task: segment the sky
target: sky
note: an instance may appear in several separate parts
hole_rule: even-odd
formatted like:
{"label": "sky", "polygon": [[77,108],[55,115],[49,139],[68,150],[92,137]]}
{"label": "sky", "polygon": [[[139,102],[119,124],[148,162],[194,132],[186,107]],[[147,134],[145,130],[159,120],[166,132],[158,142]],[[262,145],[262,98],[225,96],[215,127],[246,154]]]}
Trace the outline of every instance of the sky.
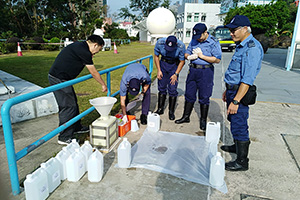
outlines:
{"label": "sky", "polygon": [[[129,7],[129,4],[130,0],[107,0],[107,3],[109,7],[109,14],[113,14],[114,12],[118,12],[118,8],[119,9],[126,6]],[[171,5],[177,1],[179,0],[171,0]]]}

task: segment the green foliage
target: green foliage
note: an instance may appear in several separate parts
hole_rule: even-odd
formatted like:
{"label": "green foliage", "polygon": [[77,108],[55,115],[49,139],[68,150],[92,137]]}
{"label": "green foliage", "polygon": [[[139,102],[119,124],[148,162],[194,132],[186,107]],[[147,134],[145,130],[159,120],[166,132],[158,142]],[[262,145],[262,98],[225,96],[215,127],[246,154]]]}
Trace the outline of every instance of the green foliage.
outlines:
{"label": "green foliage", "polygon": [[122,29],[113,29],[110,33],[110,35],[109,35],[111,39],[124,39],[129,38],[128,34],[127,34],[126,30]]}
{"label": "green foliage", "polygon": [[233,9],[230,9],[224,21],[224,24],[228,24],[235,15],[244,15],[248,17],[251,23],[252,31],[254,35],[261,34],[266,34],[267,36],[271,36],[275,34],[280,34],[284,31],[294,31],[290,28],[292,28],[295,21],[293,16],[291,16],[291,11],[293,10],[292,5],[288,5],[285,1],[281,0],[264,5],[257,5],[249,4],[243,7],[237,7]]}
{"label": "green foliage", "polygon": [[13,37],[7,33],[9,29],[14,35],[22,38],[26,37],[30,38],[36,36],[43,37],[49,39],[56,36],[60,38],[67,37],[74,39],[85,39],[86,34],[90,34],[91,30],[97,26],[101,26],[101,20],[95,20],[100,18],[100,14],[105,8],[101,8],[97,5],[100,3],[96,0],[88,0],[84,1],[80,0],[72,0],[68,1],[64,0],[43,0],[39,1],[33,0],[16,0],[12,1],[0,1],[0,17],[1,19],[0,34],[2,38]]}
{"label": "green foliage", "polygon": [[[59,49],[59,45],[49,44],[50,45],[45,44],[43,48],[50,51],[54,51]],[[49,43],[60,43],[60,39],[58,37],[54,37],[50,39]]]}
{"label": "green foliage", "polygon": [[9,53],[8,52],[8,51],[4,42],[0,42],[0,55],[3,54]]}
{"label": "green foliage", "polygon": [[[129,9],[126,5],[124,8],[119,9],[119,13],[118,16],[124,19],[130,19],[133,21],[134,21],[141,18],[141,16],[143,17],[147,17],[151,11],[159,7],[159,6],[167,8],[169,8],[170,2],[172,1],[168,0],[161,1],[159,0],[130,0],[130,2]],[[134,11],[140,12],[140,14],[138,15],[133,14]]]}

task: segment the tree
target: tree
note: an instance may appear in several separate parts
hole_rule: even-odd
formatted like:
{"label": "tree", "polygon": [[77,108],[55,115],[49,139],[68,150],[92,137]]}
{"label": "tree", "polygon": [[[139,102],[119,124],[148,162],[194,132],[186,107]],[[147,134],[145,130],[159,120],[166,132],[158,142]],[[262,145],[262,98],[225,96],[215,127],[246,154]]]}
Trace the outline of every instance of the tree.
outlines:
{"label": "tree", "polygon": [[[124,19],[130,18],[130,17],[134,20],[132,21],[139,20],[142,18],[139,16],[146,17],[147,17],[151,11],[159,7],[160,6],[167,8],[169,8],[170,2],[170,0],[165,0],[160,4],[161,1],[159,0],[130,0],[130,2],[129,9],[127,6],[123,8],[119,9],[120,12],[118,16]],[[137,15],[133,14],[133,12],[139,12],[139,14]]]}
{"label": "tree", "polygon": [[252,31],[254,35],[264,33],[269,36],[276,34],[281,34],[287,28],[291,28],[290,23],[295,23],[291,21],[289,6],[286,2],[282,0],[278,0],[269,4],[263,5],[257,5],[249,4],[243,7],[237,7],[233,9],[230,9],[224,21],[224,24],[228,24],[235,15],[246,15],[249,19],[251,23]]}
{"label": "tree", "polygon": [[159,7],[160,1],[161,0],[130,0],[130,6],[129,6],[133,11],[137,11],[141,12],[141,13],[143,17],[147,17],[151,11],[158,7]]}
{"label": "tree", "polygon": [[105,13],[107,8],[98,6],[98,0],[84,0],[86,1],[78,0],[5,0],[0,2],[0,15],[1,19],[0,34],[10,31],[17,33],[18,37],[24,38],[28,37],[39,36],[45,37],[49,39],[56,36],[61,38],[67,36],[76,39],[79,37],[84,37],[91,32],[92,29],[102,24],[101,19],[99,22],[100,12]]}
{"label": "tree", "polygon": [[120,18],[127,19],[134,21],[135,21],[136,15],[135,15],[131,13],[130,14],[130,10],[129,7],[125,6],[124,8],[119,9],[119,13],[118,15]]}

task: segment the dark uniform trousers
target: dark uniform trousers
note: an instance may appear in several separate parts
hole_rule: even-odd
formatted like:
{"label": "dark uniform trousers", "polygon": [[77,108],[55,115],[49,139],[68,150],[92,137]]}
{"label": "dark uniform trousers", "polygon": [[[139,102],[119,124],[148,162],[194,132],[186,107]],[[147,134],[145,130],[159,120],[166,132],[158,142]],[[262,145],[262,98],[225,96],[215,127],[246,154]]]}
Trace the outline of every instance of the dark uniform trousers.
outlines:
{"label": "dark uniform trousers", "polygon": [[[148,89],[144,95],[142,102],[142,114],[147,115],[148,115],[149,110],[150,106],[150,102],[151,104],[150,99],[151,95],[150,92],[151,90],[150,89],[151,85],[150,84]],[[129,102],[128,91],[129,90],[127,90],[125,103],[126,107]],[[142,86],[143,87],[145,83],[143,83]]]}
{"label": "dark uniform trousers", "polygon": [[[239,106],[237,113],[238,114],[229,114],[228,117],[228,121],[230,121],[231,130],[234,140],[243,141],[249,141],[249,136],[248,125],[247,121],[249,116],[249,106],[246,106],[240,103]],[[227,109],[229,105],[233,100],[236,95],[237,91],[238,90],[233,90],[227,89],[226,91],[226,95]]]}
{"label": "dark uniform trousers", "polygon": [[166,95],[168,91],[169,96],[173,97],[177,97],[178,95],[177,89],[178,83],[179,82],[175,82],[175,83],[173,86],[170,82],[171,79],[170,79],[172,75],[174,75],[176,71],[178,66],[176,63],[170,64],[166,62],[162,61],[160,61],[160,67],[163,74],[163,78],[160,80],[158,80],[158,89],[161,94]]}
{"label": "dark uniform trousers", "polygon": [[211,97],[213,88],[214,68],[212,65],[211,67],[207,68],[196,68],[190,67],[188,76],[186,80],[186,84],[185,99],[187,102],[194,103],[196,100],[196,95],[198,89],[198,96],[199,102],[200,104],[209,105],[210,102],[209,99]]}
{"label": "dark uniform trousers", "polygon": [[[72,86],[68,86],[59,90],[57,90],[53,92],[59,107],[59,126],[63,125],[65,123],[79,114],[79,108],[77,102],[77,98],[73,87]],[[80,120],[75,123],[60,133],[58,137],[61,140],[72,138],[74,132],[81,129],[82,127],[80,121]],[[54,85],[59,83],[66,82],[63,80],[61,80],[49,74],[48,77],[50,85]]]}

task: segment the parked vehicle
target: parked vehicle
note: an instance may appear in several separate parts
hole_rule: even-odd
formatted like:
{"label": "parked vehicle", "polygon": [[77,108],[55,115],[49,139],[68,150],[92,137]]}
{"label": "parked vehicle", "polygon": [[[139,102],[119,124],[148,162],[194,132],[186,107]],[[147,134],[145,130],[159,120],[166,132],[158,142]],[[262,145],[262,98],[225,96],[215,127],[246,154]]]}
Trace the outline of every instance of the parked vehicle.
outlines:
{"label": "parked vehicle", "polygon": [[231,35],[230,37],[230,33],[229,29],[223,26],[217,26],[216,29],[213,30],[211,34],[217,39],[219,40],[222,50],[233,51],[234,48],[235,50],[236,45],[234,41],[233,42]]}

